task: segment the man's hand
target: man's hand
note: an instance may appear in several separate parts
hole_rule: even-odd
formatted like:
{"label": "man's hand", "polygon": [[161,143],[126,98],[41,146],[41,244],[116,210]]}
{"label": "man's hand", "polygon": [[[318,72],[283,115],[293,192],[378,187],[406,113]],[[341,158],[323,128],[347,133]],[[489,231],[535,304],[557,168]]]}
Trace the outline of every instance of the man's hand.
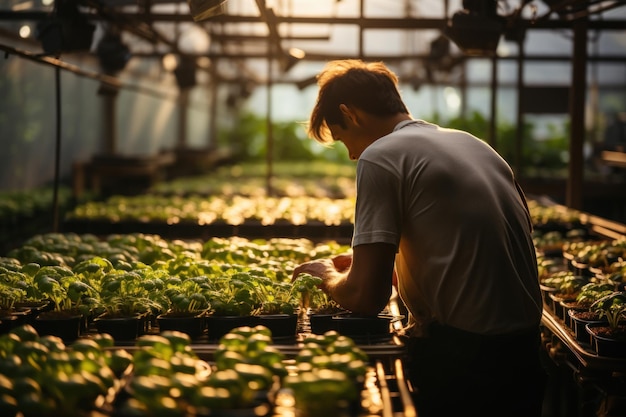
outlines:
{"label": "man's hand", "polygon": [[339,255],[335,257],[311,261],[301,264],[294,269],[292,280],[303,272],[322,279],[318,287],[344,308],[356,313],[374,315],[379,313],[386,305],[391,294],[396,249],[394,245],[382,243],[360,245],[353,248],[353,256],[346,254]]}
{"label": "man's hand", "polygon": [[338,272],[343,272],[347,271],[350,267],[352,263],[352,255],[351,253],[349,254],[344,254],[338,255],[331,259],[335,267]]}
{"label": "man's hand", "polygon": [[322,282],[318,287],[324,291],[327,289],[326,281],[330,279],[338,272],[332,259],[324,258],[326,259],[321,259],[307,262],[300,265],[295,268],[292,277],[292,283],[300,273],[307,273],[316,277],[322,278]]}

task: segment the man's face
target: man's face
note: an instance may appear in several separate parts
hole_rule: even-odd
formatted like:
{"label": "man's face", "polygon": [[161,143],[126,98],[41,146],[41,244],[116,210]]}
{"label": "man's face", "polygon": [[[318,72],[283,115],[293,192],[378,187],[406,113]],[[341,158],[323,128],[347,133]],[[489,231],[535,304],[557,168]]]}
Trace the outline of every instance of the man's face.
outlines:
{"label": "man's face", "polygon": [[360,156],[364,149],[361,145],[361,141],[358,140],[356,129],[353,126],[352,128],[350,123],[346,123],[346,128],[341,127],[339,124],[334,124],[328,125],[334,141],[343,143],[347,149],[351,160],[357,160]]}

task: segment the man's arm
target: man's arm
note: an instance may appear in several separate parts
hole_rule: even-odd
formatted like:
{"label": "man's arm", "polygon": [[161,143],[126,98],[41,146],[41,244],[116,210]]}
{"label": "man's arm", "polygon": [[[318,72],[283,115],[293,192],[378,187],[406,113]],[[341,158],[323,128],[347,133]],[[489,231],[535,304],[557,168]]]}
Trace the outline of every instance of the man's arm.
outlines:
{"label": "man's arm", "polygon": [[294,277],[303,272],[320,277],[325,281],[319,286],[343,307],[357,314],[372,315],[378,314],[387,304],[391,294],[392,280],[396,250],[393,245],[382,243],[359,245],[353,248],[352,264],[349,270],[345,272],[339,272],[331,260],[312,261],[299,266],[294,270]]}

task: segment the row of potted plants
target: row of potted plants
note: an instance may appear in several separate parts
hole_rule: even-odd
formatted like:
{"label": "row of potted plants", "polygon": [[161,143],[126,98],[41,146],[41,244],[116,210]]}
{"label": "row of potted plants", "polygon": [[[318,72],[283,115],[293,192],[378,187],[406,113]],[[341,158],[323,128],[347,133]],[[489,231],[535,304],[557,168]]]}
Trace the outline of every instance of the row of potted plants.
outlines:
{"label": "row of potted plants", "polygon": [[[239,225],[251,222],[257,222],[263,225],[272,225],[282,222],[299,225],[315,222],[328,225],[352,224],[355,194],[349,194],[339,198],[322,196],[306,193],[294,193],[282,197],[236,192],[222,192],[216,195],[194,194],[176,195],[160,193],[151,193],[135,196],[113,196],[104,201],[94,201],[81,204],[66,216],[68,221],[78,221],[139,222],[163,223],[168,225],[188,223],[204,225],[216,224]],[[529,206],[532,220],[538,232],[552,231],[571,235],[586,231],[585,226],[577,211],[547,206],[531,200]],[[297,181],[290,186],[298,188]],[[231,180],[228,186],[234,186]],[[319,180],[315,183],[319,186]]]}
{"label": "row of potted plants", "polygon": [[580,211],[556,204],[544,203],[535,199],[527,199],[528,207],[535,230],[542,232],[557,232],[566,234],[574,230],[584,230],[586,226],[584,219],[585,215]]}
{"label": "row of potted plants", "polygon": [[[237,195],[249,197],[263,197],[268,195],[267,188],[267,180],[264,172],[258,172],[256,176],[245,172],[246,166],[239,171],[240,166],[226,167],[206,175],[179,178],[154,185],[147,193],[155,195],[186,196],[194,195],[231,197]],[[290,173],[278,174],[271,178],[271,195],[279,197],[297,197],[308,196],[321,198],[340,199],[355,197],[354,172],[354,167],[347,167],[352,171],[335,175],[328,171],[319,173],[308,177],[296,176]],[[234,172],[236,176],[230,175]]]}
{"label": "row of potted plants", "polygon": [[193,349],[188,335],[170,330],[159,335],[143,335],[134,342],[131,349],[115,347],[113,338],[106,334],[91,335],[66,344],[56,336],[40,335],[31,325],[21,325],[0,337],[0,415],[8,417],[27,416],[50,417],[59,415],[74,417],[89,415],[124,416],[172,416],[189,417],[222,415],[245,416],[269,415],[274,407],[290,408],[292,415],[300,410],[312,416],[331,415],[349,405],[356,413],[362,410],[359,391],[365,389],[364,382],[370,359],[351,339],[334,332],[307,338],[293,360],[274,347],[272,331],[262,326],[234,328],[222,337],[211,361],[201,359]]}
{"label": "row of potted plants", "polygon": [[538,253],[538,267],[545,307],[555,316],[563,321],[565,327],[570,329],[577,342],[591,354],[606,357],[626,358],[626,236],[610,238],[594,234],[583,213],[560,206],[543,206],[531,201],[529,205],[535,228],[534,242]]}
{"label": "row of potted plants", "polygon": [[240,225],[249,222],[256,222],[262,225],[272,225],[283,222],[295,225],[302,225],[310,223],[318,223],[326,225],[339,225],[353,222],[354,197],[337,199],[306,196],[289,197],[249,196],[236,195],[230,196],[204,196],[200,195],[178,196],[151,194],[134,196],[114,196],[104,201],[87,202],[77,206],[65,217],[69,221],[91,221],[161,223],[169,225],[186,224],[210,225],[215,224]]}
{"label": "row of potted plants", "polygon": [[[82,315],[93,318],[98,311],[113,316],[128,315],[129,311],[141,310],[144,317],[136,327],[139,334],[157,321],[155,313],[168,312],[172,315],[221,316],[246,316],[250,325],[261,314],[289,314],[299,309],[296,299],[306,292],[301,285],[308,286],[310,293],[316,295],[314,307],[332,307],[331,315],[335,326],[341,325],[338,314],[347,315],[320,292],[310,277],[302,279],[293,285],[288,285],[290,273],[294,264],[319,256],[324,256],[345,251],[347,247],[332,243],[314,245],[306,239],[275,239],[256,241],[235,237],[227,239],[215,238],[202,243],[198,241],[166,240],[154,235],[137,234],[111,235],[102,240],[94,236],[69,233],[38,235],[26,241],[24,245],[12,251],[4,260],[6,272],[2,278],[7,282],[13,280],[17,285],[5,285],[3,296],[4,300],[36,301],[36,294],[24,295],[22,291],[28,282],[19,273],[26,273],[29,279],[37,277],[37,286],[30,286],[29,292],[41,291],[40,287],[55,292],[57,299],[70,289],[74,300],[49,304],[57,310],[83,309]],[[102,281],[96,285],[70,276],[75,274],[74,267],[81,277],[85,270],[99,271],[104,267],[106,278],[102,292]],[[188,332],[204,334],[207,320],[199,317],[196,324]],[[218,284],[223,286],[208,297],[198,288]],[[389,321],[380,316],[377,322],[364,324],[388,328]],[[162,316],[158,327],[171,328]],[[538,263],[540,268],[549,268],[547,260]],[[623,241],[615,240],[616,244],[604,247],[620,247]],[[168,286],[166,295],[159,295],[165,284]],[[99,326],[105,326],[104,320],[97,320]],[[94,303],[109,303],[109,308]],[[61,282],[68,288],[58,289]],[[94,290],[98,288],[98,297],[94,296]],[[211,276],[211,284],[204,282]],[[582,279],[569,282],[570,286]],[[315,331],[313,320],[310,328]],[[153,292],[148,298],[145,292]],[[210,298],[210,309],[206,309]],[[117,293],[108,291],[115,288]],[[180,322],[173,325],[179,328]]]}
{"label": "row of potted plants", "polygon": [[[7,317],[32,306],[36,316],[30,316],[34,325],[43,326],[44,317],[72,315],[78,329],[94,325],[99,332],[112,332],[105,318],[116,319],[134,317],[134,323],[129,324],[131,333],[123,337],[131,339],[144,332],[152,325],[165,329],[180,328],[181,322],[169,324],[168,318],[192,317],[195,323],[185,331],[197,337],[204,335],[209,321],[215,317],[230,316],[253,318],[280,315],[290,318],[291,335],[295,337],[297,313],[300,308],[303,292],[319,294],[313,298],[317,304],[325,300],[313,277],[304,275],[292,283],[291,273],[296,264],[312,258],[346,251],[347,247],[333,243],[315,244],[305,239],[277,239],[251,241],[243,238],[213,239],[203,243],[171,241],[148,235],[113,235],[104,240],[94,240],[92,236],[50,234],[35,237],[0,260],[0,306]],[[44,303],[49,311],[43,312],[33,307]],[[19,324],[13,318],[8,325]],[[95,256],[92,249],[105,256]],[[219,337],[219,332],[213,334],[213,339]],[[239,322],[234,321],[229,326],[236,326]],[[66,336],[76,338],[78,334]]]}
{"label": "row of potted plants", "polygon": [[59,337],[40,335],[31,325],[21,325],[0,336],[0,414],[7,417],[26,416],[40,416],[44,417],[61,415],[71,417],[86,415],[87,411],[106,411],[121,387],[121,383],[132,359],[128,352],[107,350],[113,345],[113,339],[107,335],[95,335],[88,339],[79,339],[70,346],[65,344]]}
{"label": "row of potted plants", "polygon": [[[274,161],[272,165],[272,173],[271,180],[273,195],[294,197],[302,195],[329,197],[335,194],[337,198],[355,195],[354,181],[356,173],[355,165],[351,162],[341,163],[323,160],[312,160],[303,165],[292,161]],[[209,173],[182,177],[156,183],[150,188],[149,193],[154,194],[183,195],[196,194],[205,195],[240,195],[253,196],[264,195],[268,191],[265,187],[268,171],[267,163],[263,161],[259,162],[249,161],[217,166]]]}
{"label": "row of potted plants", "polygon": [[[566,263],[561,263],[561,270],[556,266],[560,262],[552,260],[542,260],[541,277],[541,287],[544,299],[544,305],[572,331],[578,343],[593,353],[601,356],[616,357],[626,357],[626,292],[624,288],[626,281],[624,273],[592,276],[582,275],[568,267]],[[616,263],[622,266],[623,260]]]}

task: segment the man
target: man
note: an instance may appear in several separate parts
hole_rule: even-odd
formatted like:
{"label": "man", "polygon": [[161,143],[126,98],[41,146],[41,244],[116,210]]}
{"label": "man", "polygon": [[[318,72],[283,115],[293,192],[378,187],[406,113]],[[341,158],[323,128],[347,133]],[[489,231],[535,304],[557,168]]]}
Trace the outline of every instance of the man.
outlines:
{"label": "man", "polygon": [[406,372],[413,386],[419,416],[515,416],[532,417],[541,415],[544,375],[540,362],[540,323],[542,308],[534,246],[531,237],[532,226],[525,198],[508,164],[487,144],[466,132],[443,128],[411,117],[398,91],[396,75],[381,63],[367,63],[357,60],[330,61],[318,77],[319,95],[310,118],[308,135],[323,143],[342,142],[357,165],[355,220],[351,261],[341,258],[312,261],[296,267],[294,277],[304,272],[323,278],[321,288],[340,304],[354,313],[375,315],[385,307],[392,292],[392,280],[397,279],[398,293],[410,313],[407,343]]}

